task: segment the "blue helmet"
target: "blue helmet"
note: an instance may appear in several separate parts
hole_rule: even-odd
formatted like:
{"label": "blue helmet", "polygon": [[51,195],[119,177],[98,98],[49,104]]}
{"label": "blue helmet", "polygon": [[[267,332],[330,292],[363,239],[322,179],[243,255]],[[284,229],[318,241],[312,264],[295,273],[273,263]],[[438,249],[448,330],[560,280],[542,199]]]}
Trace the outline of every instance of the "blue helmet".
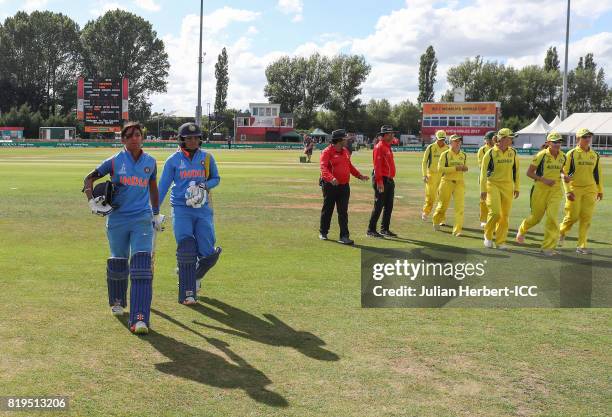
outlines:
{"label": "blue helmet", "polygon": [[202,143],[202,133],[200,127],[194,123],[190,122],[181,125],[178,129],[179,143],[182,149],[185,147],[185,137],[200,137],[199,144],[200,146]]}

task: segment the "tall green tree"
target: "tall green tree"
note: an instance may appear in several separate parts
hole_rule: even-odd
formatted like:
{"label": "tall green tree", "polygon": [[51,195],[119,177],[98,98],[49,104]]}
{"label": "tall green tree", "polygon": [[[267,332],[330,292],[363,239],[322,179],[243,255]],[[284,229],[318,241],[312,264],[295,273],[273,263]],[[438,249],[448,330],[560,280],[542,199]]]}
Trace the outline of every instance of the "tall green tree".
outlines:
{"label": "tall green tree", "polygon": [[215,114],[220,114],[224,113],[227,107],[227,95],[229,83],[228,66],[228,58],[226,48],[224,47],[218,57],[218,61],[215,65],[216,89],[216,92],[214,108]]}
{"label": "tall green tree", "polygon": [[438,59],[437,60],[433,46],[429,45],[425,52],[420,58],[419,75],[419,95],[417,100],[419,104],[433,101],[434,97],[434,85],[436,80]]}
{"label": "tall green tree", "polygon": [[355,116],[361,107],[361,100],[358,98],[362,90],[362,86],[371,70],[371,66],[366,62],[364,56],[354,55],[338,55],[332,59],[331,66],[330,83],[330,98],[326,108],[334,111],[338,117],[339,127],[350,129],[354,127]]}
{"label": "tall green tree", "polygon": [[89,21],[82,30],[81,37],[86,75],[95,78],[121,78],[125,77],[129,78],[130,119],[145,120],[150,114],[150,104],[147,100],[152,93],[162,93],[166,91],[169,64],[163,41],[159,39],[150,22],[134,14],[121,10],[114,10],[106,13],[94,21]]}
{"label": "tall green tree", "polygon": [[264,89],[265,96],[272,102],[281,104],[281,111],[294,114],[296,125],[302,128],[309,128],[313,123],[317,109],[321,107],[328,100],[330,84],[330,64],[329,59],[317,53],[307,58],[301,57],[283,57],[269,65],[266,70],[267,84]]}
{"label": "tall green tree", "polygon": [[560,63],[557,48],[552,46],[548,48],[545,59],[544,66],[545,71],[560,71]]}
{"label": "tall green tree", "polygon": [[45,115],[69,112],[75,103],[74,85],[81,66],[79,32],[79,27],[73,20],[63,14],[46,11],[35,11],[30,14],[19,12],[12,17],[7,18],[0,28],[0,56],[6,57],[0,61],[0,109],[6,111],[8,107],[28,103],[35,112],[39,110]]}
{"label": "tall green tree", "polygon": [[605,80],[605,74],[603,68],[598,69],[592,53],[588,53],[585,57],[580,57],[577,67],[568,74],[568,108],[570,113],[579,112],[597,112],[607,110],[607,104],[609,88]]}

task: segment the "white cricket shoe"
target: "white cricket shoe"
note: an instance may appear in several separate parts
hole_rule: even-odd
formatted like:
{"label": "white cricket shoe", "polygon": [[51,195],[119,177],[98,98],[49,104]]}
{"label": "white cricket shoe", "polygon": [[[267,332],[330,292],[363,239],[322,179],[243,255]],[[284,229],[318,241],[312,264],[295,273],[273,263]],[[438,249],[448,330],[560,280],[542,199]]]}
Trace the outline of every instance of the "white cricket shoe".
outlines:
{"label": "white cricket shoe", "polygon": [[115,305],[111,307],[111,312],[113,316],[121,316],[124,314],[124,310],[122,306],[120,305]]}
{"label": "white cricket shoe", "polygon": [[461,237],[462,235],[462,233],[461,232],[458,232],[453,234],[455,237]]}
{"label": "white cricket shoe", "polygon": [[481,222],[480,225],[480,227],[484,229],[485,225],[486,227],[486,222]]}
{"label": "white cricket shoe", "polygon": [[517,232],[515,240],[518,244],[524,244],[525,240],[525,235],[523,235]]}
{"label": "white cricket shoe", "polygon": [[138,321],[131,327],[131,331],[135,334],[147,334],[149,330],[148,326],[142,321]]}
{"label": "white cricket shoe", "polygon": [[497,248],[497,249],[502,250],[507,250],[508,248],[509,247],[505,244],[500,244],[502,245],[498,245]]}
{"label": "white cricket shoe", "polygon": [[489,240],[485,238],[484,241],[484,246],[487,248],[494,248],[495,246],[493,240]]}
{"label": "white cricket shoe", "polygon": [[559,253],[558,251],[551,249],[544,249],[541,251],[542,255],[550,257],[558,255]]}
{"label": "white cricket shoe", "polygon": [[428,217],[426,213],[425,215],[424,211],[421,215],[422,222],[423,221],[427,221],[427,217]]}
{"label": "white cricket shoe", "polygon": [[188,298],[187,296],[183,302],[184,305],[193,305],[197,303],[197,302],[194,297],[189,296]]}
{"label": "white cricket shoe", "polygon": [[587,255],[592,254],[592,250],[585,248],[577,248],[576,251],[577,254],[582,255]]}

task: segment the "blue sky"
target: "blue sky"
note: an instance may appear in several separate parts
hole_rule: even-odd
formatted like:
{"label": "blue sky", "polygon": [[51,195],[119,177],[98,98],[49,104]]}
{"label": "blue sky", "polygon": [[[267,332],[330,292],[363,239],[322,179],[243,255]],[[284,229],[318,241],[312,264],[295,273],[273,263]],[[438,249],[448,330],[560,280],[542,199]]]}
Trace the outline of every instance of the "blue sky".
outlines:
{"label": "blue sky", "polygon": [[[446,89],[446,70],[469,56],[479,55],[519,67],[542,62],[545,50],[551,45],[557,45],[563,53],[566,2],[562,0],[469,0],[456,1],[408,0],[351,1],[347,0],[286,0],[232,1],[204,1],[205,25],[205,49],[208,55],[205,59],[203,103],[214,101],[214,63],[222,47],[227,47],[230,55],[230,77],[229,102],[231,107],[245,108],[249,102],[264,100],[265,66],[282,55],[307,55],[316,51],[329,55],[342,52],[363,54],[372,66],[372,71],[364,86],[362,99],[387,98],[393,102],[415,98],[418,93],[418,62],[420,54],[431,43],[438,53],[439,67],[436,94],[441,95]],[[124,8],[149,20],[166,45],[171,65],[167,94],[151,96],[154,110],[177,114],[191,114],[195,103],[197,39],[199,4],[198,0],[125,0],[121,1],[29,0],[0,0],[0,20],[20,10],[50,10],[67,14],[81,25],[110,9]],[[608,81],[612,84],[612,0],[573,0],[570,54],[570,66],[575,66],[578,56],[594,51],[596,60],[606,71]]]}

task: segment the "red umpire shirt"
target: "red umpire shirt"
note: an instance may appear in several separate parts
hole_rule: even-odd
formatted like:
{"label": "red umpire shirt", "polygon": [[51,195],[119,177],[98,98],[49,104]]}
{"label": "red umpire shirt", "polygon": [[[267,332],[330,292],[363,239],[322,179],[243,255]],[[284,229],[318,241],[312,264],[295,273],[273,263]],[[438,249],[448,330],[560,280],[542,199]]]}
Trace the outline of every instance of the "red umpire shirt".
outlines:
{"label": "red umpire shirt", "polygon": [[347,184],[349,183],[351,174],[357,178],[361,178],[361,173],[353,166],[350,160],[350,155],[347,149],[343,147],[340,152],[336,150],[333,144],[331,144],[321,153],[320,162],[321,176],[324,181],[330,182],[335,178],[339,185]]}
{"label": "red umpire shirt", "polygon": [[395,178],[394,177],[396,173],[393,154],[390,144],[381,139],[374,148],[373,155],[373,162],[375,174],[375,180],[376,184],[382,186],[383,184],[383,177]]}

